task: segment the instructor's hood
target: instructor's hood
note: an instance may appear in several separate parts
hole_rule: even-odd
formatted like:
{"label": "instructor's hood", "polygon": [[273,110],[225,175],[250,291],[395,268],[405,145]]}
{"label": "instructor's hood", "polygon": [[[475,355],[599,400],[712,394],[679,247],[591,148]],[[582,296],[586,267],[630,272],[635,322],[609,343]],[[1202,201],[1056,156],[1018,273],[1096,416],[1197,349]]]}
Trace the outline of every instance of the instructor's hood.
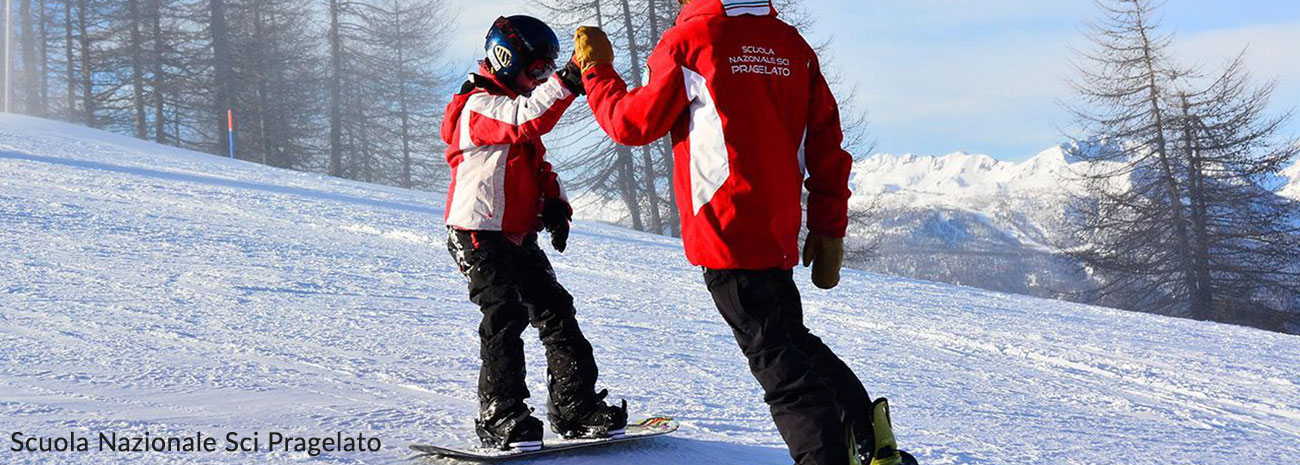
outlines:
{"label": "instructor's hood", "polygon": [[682,7],[675,23],[680,24],[686,21],[699,17],[720,16],[776,16],[777,12],[770,0],[694,0]]}

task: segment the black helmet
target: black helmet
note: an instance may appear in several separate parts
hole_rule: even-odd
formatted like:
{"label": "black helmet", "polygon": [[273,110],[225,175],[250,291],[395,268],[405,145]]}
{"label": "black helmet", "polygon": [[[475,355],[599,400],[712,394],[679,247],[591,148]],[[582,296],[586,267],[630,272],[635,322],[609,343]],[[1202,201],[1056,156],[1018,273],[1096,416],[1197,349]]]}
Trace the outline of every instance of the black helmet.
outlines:
{"label": "black helmet", "polygon": [[521,73],[535,80],[543,80],[555,71],[555,62],[559,54],[559,41],[553,30],[542,21],[529,16],[519,15],[507,17],[501,17],[496,20],[487,35],[485,45],[487,68],[500,82],[514,89]]}

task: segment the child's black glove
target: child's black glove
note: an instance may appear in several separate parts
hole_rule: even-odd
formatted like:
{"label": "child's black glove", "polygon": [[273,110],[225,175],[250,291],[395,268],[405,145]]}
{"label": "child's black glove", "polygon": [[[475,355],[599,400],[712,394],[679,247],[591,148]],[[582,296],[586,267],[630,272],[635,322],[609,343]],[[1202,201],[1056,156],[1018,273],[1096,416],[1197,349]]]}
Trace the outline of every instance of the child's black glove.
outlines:
{"label": "child's black glove", "polygon": [[544,203],[541,218],[543,227],[551,236],[551,242],[555,250],[561,253],[565,251],[570,228],[569,224],[572,214],[571,206],[563,200],[556,198],[547,198]]}
{"label": "child's black glove", "polygon": [[563,84],[573,93],[577,95],[586,95],[585,87],[582,80],[582,73],[580,68],[575,62],[571,60],[562,68],[556,73]]}

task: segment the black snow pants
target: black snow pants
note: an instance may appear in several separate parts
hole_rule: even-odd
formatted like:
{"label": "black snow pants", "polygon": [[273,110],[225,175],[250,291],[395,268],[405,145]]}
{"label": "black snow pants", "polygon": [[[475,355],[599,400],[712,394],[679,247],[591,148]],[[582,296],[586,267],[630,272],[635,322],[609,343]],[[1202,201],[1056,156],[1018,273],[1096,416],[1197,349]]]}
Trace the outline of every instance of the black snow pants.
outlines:
{"label": "black snow pants", "polygon": [[774,421],[797,465],[845,465],[849,463],[848,448],[845,437],[845,424],[865,420],[868,414],[869,396],[859,379],[819,338],[810,333],[803,323],[801,299],[790,270],[708,270],[704,274],[707,285],[720,312],[731,328],[753,374],[765,392],[764,400],[769,405]]}
{"label": "black snow pants", "polygon": [[516,244],[498,231],[463,231],[449,228],[448,249],[469,281],[470,300],[480,306],[483,316],[479,329],[482,364],[478,384],[481,418],[488,419],[521,407],[529,396],[525,381],[525,360],[522,332],[530,324],[537,329],[545,349],[548,367],[548,383],[551,405],[563,406],[587,400],[593,395],[598,374],[591,346],[579,328],[571,295],[560,285],[544,252],[538,247],[536,234],[527,235],[521,244]]}

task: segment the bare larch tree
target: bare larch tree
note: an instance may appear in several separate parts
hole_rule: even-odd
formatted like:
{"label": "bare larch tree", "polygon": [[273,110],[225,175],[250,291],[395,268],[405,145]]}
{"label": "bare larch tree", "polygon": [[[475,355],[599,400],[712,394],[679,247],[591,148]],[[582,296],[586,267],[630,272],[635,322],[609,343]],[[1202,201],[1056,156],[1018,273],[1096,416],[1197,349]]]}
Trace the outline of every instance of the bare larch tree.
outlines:
{"label": "bare larch tree", "polygon": [[1091,163],[1081,176],[1089,182],[1090,191],[1072,202],[1079,246],[1069,250],[1103,283],[1097,293],[1101,303],[1155,313],[1276,327],[1286,311],[1294,310],[1300,249],[1297,245],[1297,213],[1294,203],[1278,196],[1269,181],[1295,153],[1295,144],[1276,138],[1286,116],[1268,117],[1265,112],[1272,85],[1252,87],[1239,59],[1207,82],[1199,69],[1180,66],[1169,54],[1173,36],[1160,33],[1151,0],[1108,0],[1098,3],[1103,15],[1089,34],[1094,50],[1083,52],[1074,86],[1082,101],[1073,109],[1087,140],[1109,141],[1075,155]]}

